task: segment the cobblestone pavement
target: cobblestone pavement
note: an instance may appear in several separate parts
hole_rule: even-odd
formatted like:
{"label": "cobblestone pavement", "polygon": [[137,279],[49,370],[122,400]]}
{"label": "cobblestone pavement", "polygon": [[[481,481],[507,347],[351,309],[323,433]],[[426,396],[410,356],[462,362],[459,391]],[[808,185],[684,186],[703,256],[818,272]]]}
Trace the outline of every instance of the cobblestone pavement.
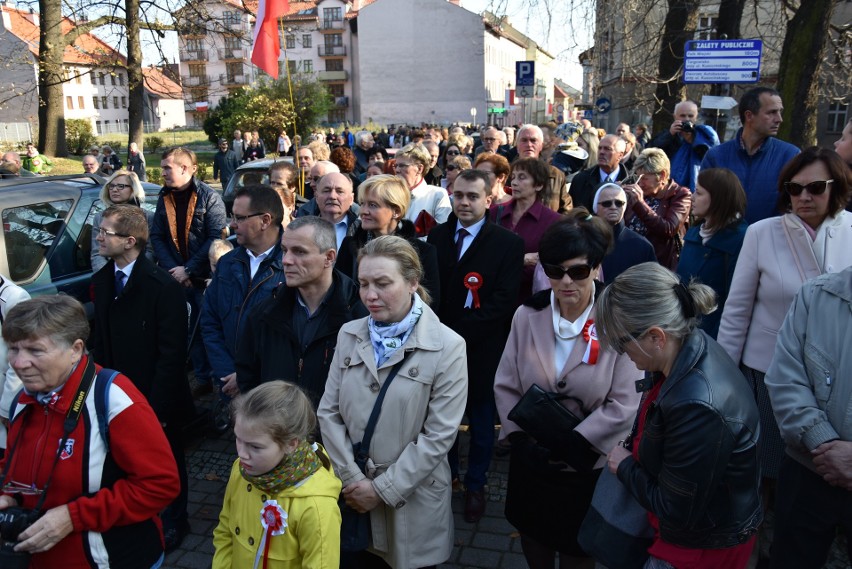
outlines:
{"label": "cobblestone pavement", "polygon": [[[166,557],[164,569],[197,569],[210,567],[214,550],[212,543],[212,533],[217,521],[227,481],[233,461],[236,457],[233,434],[229,432],[220,436],[210,435],[195,442],[186,452],[190,478],[189,509],[191,531],[180,547]],[[455,546],[451,558],[441,567],[454,568],[525,569],[527,565],[521,551],[520,540],[516,531],[506,520],[503,513],[505,502],[508,458],[495,456],[489,476],[489,500],[484,517],[476,524],[465,523],[462,516],[463,506],[462,493],[453,495],[453,510],[455,514]],[[834,547],[831,560],[824,569],[851,569],[842,548]],[[461,457],[465,456],[467,433],[461,432]]]}

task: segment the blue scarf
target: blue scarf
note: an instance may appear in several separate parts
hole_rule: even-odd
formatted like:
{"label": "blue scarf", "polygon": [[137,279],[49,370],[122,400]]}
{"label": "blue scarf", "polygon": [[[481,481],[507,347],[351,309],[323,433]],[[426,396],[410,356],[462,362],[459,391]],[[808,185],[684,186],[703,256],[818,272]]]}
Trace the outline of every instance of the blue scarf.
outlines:
{"label": "blue scarf", "polygon": [[404,345],[414,328],[423,312],[423,301],[415,291],[413,298],[412,307],[408,313],[400,322],[392,323],[384,323],[375,321],[372,317],[368,317],[368,328],[376,359],[377,368],[387,361],[394,353]]}

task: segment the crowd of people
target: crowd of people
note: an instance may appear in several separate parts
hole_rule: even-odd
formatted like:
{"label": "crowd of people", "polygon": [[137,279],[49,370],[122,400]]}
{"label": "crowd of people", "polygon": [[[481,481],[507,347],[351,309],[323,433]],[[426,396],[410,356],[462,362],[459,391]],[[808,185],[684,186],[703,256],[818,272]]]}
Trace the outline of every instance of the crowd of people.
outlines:
{"label": "crowd of people", "polygon": [[[67,297],[16,298],[0,312],[9,365],[2,403],[9,428],[0,509],[24,520],[14,535],[0,523],[0,560],[28,555],[30,567],[157,567],[188,532],[187,481],[181,428],[194,414],[192,395],[216,391],[221,429],[233,426],[237,453],[214,535],[214,567],[426,568],[447,562],[454,544],[451,494],[463,491],[463,518],[478,523],[488,503],[488,475],[495,448],[510,455],[505,516],[517,530],[530,568],[594,567],[601,554],[588,546],[589,516],[612,480],[639,516],[646,540],[627,566],[652,568],[745,568],[752,556],[773,569],[820,568],[840,527],[852,548],[852,365],[846,352],[852,341],[852,120],[833,149],[799,149],[776,138],[783,103],[778,92],[760,86],[745,93],[738,105],[742,127],[724,144],[689,100],[676,105],[670,130],[652,138],[645,125],[620,124],[612,134],[579,122],[480,129],[477,137],[463,127],[315,133],[307,144],[281,130],[275,152],[295,160],[274,162],[261,183],[239,187],[229,216],[219,195],[196,177],[196,155],[186,148],[169,148],[161,158],[164,186],[152,217],[145,214],[138,169],[112,165],[101,195],[107,209],[95,218],[92,241],[94,329],[90,332],[83,306]],[[215,176],[225,182],[238,164],[267,155],[255,132],[219,139]],[[468,457],[459,456],[460,423],[469,425]],[[183,380],[187,360],[192,360],[194,384]]]}

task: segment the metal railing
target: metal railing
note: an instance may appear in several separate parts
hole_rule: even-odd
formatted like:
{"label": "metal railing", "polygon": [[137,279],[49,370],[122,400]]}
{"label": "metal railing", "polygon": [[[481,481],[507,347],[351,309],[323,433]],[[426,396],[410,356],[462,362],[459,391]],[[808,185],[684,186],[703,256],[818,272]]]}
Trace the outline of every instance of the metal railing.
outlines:
{"label": "metal railing", "polygon": [[346,46],[324,45],[319,45],[318,48],[318,54],[320,57],[339,56],[346,56]]}

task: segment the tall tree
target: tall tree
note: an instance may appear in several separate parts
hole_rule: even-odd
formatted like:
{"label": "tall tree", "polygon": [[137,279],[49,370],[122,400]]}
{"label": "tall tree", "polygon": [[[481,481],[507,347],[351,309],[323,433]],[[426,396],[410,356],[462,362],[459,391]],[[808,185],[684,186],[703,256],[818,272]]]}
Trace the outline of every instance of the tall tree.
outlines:
{"label": "tall tree", "polygon": [[818,73],[825,56],[831,13],[837,0],[810,0],[802,4],[788,23],[780,60],[779,75],[777,87],[784,103],[783,122],[778,134],[779,137],[801,147],[815,145],[818,96]]}
{"label": "tall tree", "polygon": [[39,105],[38,109],[39,125],[39,135],[38,148],[41,153],[56,156],[66,156],[65,131],[63,101],[63,55],[66,44],[62,32],[62,16],[61,3],[54,0],[39,0],[40,24],[40,42],[38,62]]}
{"label": "tall tree", "polygon": [[144,128],[143,124],[144,92],[144,79],[142,69],[142,53],[140,39],[140,11],[139,0],[125,0],[125,18],[127,53],[127,69],[129,93],[128,124],[129,122],[128,145],[133,142],[137,143],[141,152],[143,146]]}

